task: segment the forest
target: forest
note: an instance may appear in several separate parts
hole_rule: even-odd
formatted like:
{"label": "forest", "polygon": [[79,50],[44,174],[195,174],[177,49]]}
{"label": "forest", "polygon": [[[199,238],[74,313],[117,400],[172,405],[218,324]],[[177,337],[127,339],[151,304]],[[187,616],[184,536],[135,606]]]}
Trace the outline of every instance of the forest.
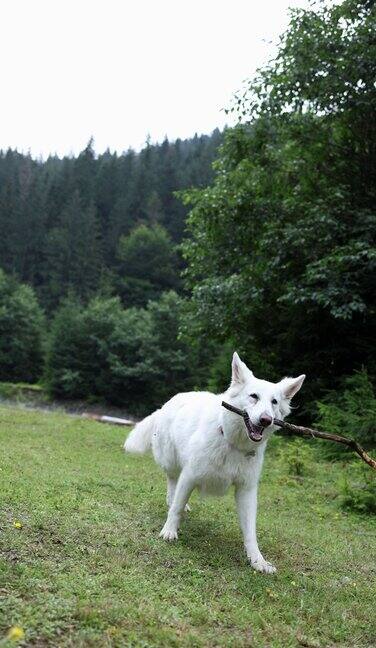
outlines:
{"label": "forest", "polygon": [[360,441],[375,446],[375,333],[376,135],[375,108],[376,15],[373,2],[346,0],[340,4],[320,3],[307,9],[293,9],[288,28],[279,41],[277,55],[250,80],[228,109],[238,125],[208,135],[147,145],[139,152],[96,154],[93,140],[78,157],[35,159],[11,149],[0,154],[0,380],[44,383],[53,397],[87,399],[118,404],[137,416],[152,410],[178,391],[192,389],[222,390],[228,385],[230,356],[236,348],[256,375],[270,380],[306,372],[308,378],[295,417],[352,435],[355,427]]}

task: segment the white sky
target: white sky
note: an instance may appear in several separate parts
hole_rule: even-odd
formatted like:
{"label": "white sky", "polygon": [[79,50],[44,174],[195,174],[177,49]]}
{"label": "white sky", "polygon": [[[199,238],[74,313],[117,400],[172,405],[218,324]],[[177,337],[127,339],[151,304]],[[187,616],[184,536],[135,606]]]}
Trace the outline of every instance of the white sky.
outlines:
{"label": "white sky", "polygon": [[79,153],[93,134],[97,153],[108,148],[121,152],[129,147],[141,148],[149,132],[152,141],[161,141],[166,134],[171,140],[209,132],[224,125],[227,119],[222,109],[228,107],[232,95],[274,51],[272,44],[288,24],[288,6],[308,6],[305,0],[0,0],[0,89],[0,149],[9,147],[45,157],[50,153],[66,154]]}

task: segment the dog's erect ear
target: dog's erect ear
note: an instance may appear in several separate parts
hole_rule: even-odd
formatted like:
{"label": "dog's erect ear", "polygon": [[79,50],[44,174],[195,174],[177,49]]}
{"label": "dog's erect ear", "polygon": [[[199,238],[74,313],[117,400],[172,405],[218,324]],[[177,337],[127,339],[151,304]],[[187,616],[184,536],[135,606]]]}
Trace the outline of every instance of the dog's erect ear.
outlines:
{"label": "dog's erect ear", "polygon": [[234,352],[232,360],[232,374],[231,385],[238,385],[246,382],[247,378],[249,378],[252,373],[245,364],[240,358],[238,354]]}
{"label": "dog's erect ear", "polygon": [[303,383],[306,376],[303,374],[296,378],[283,378],[280,383],[283,396],[288,399],[291,399],[300,389]]}

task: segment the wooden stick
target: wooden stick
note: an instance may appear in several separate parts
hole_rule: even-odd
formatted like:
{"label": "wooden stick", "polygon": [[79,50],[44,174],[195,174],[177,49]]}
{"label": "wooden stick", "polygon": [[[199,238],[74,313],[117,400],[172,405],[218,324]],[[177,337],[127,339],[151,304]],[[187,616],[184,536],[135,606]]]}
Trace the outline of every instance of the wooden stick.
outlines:
{"label": "wooden stick", "polygon": [[[307,438],[308,437],[319,438],[343,444],[347,446],[358,454],[364,462],[376,470],[376,460],[372,459],[360,445],[354,440],[339,435],[327,433],[305,427],[292,424],[278,419],[274,419],[273,424],[282,428],[283,431],[287,431],[295,435]],[[233,406],[223,401],[222,402],[222,406],[245,419],[249,419],[247,412]]]}

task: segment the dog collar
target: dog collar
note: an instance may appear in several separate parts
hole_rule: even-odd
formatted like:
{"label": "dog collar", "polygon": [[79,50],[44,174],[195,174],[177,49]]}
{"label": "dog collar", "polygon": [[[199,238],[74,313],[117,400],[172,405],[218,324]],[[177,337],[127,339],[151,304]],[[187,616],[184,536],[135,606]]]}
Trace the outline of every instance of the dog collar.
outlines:
{"label": "dog collar", "polygon": [[[245,456],[246,458],[253,457],[255,456],[256,452],[255,450],[251,450],[246,452],[243,452],[231,444],[229,442],[229,444],[231,448],[236,450]],[[222,426],[219,426],[219,431],[224,437],[224,432]]]}

